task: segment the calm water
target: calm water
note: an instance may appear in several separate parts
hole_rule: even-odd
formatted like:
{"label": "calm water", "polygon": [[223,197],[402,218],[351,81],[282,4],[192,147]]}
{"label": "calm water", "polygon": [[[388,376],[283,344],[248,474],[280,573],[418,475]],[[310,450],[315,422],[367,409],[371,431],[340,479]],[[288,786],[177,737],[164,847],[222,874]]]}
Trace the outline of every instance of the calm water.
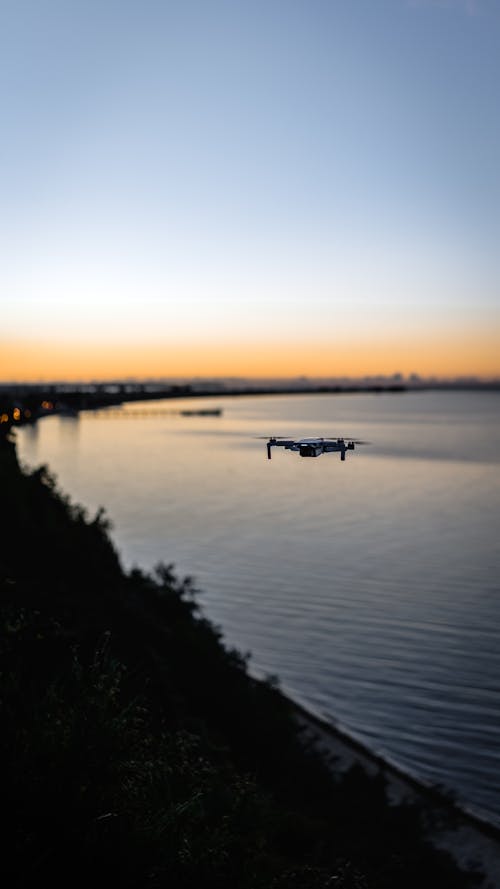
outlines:
{"label": "calm water", "polygon": [[[20,457],[30,465],[46,462],[58,476],[61,487],[92,511],[104,505],[114,524],[114,538],[125,566],[151,567],[159,561],[174,562],[180,574],[193,574],[203,592],[201,599],[206,614],[222,627],[227,642],[251,653],[254,669],[279,675],[283,688],[419,775],[453,789],[461,799],[500,823],[500,536],[500,393],[427,392],[392,395],[305,396],[199,400],[199,407],[222,407],[222,417],[169,416],[116,420],[84,414],[77,420],[54,416],[18,433]],[[335,453],[310,460],[276,449],[269,463],[260,434],[293,436],[346,434],[373,442],[349,454],[344,464]],[[196,401],[151,403],[172,410],[197,407]],[[145,405],[129,405],[126,412],[143,409]]]}

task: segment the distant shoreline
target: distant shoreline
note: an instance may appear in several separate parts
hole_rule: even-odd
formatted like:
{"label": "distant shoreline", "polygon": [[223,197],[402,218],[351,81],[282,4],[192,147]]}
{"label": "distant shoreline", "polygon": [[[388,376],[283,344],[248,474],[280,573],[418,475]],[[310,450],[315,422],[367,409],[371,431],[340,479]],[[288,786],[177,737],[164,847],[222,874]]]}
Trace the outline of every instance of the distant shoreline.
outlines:
{"label": "distant shoreline", "polygon": [[67,384],[0,384],[0,423],[12,426],[31,424],[45,416],[56,415],[76,416],[82,411],[90,411],[121,406],[128,403],[151,401],[240,397],[299,396],[360,394],[407,394],[425,391],[456,391],[495,392],[500,391],[500,382],[496,381],[489,383],[434,383],[411,385],[403,383],[372,384],[264,385],[229,386],[221,384],[208,385],[192,384],[163,386],[151,383],[104,383],[73,385]]}

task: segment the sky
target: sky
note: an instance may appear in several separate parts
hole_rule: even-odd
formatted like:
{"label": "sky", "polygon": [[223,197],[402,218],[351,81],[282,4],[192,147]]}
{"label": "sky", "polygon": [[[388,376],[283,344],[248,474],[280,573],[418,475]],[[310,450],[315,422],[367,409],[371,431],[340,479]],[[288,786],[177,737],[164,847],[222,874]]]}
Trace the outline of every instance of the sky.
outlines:
{"label": "sky", "polygon": [[500,2],[494,0],[95,0],[0,0],[0,191],[0,380],[29,380],[243,376],[256,377],[402,375],[500,377]]}

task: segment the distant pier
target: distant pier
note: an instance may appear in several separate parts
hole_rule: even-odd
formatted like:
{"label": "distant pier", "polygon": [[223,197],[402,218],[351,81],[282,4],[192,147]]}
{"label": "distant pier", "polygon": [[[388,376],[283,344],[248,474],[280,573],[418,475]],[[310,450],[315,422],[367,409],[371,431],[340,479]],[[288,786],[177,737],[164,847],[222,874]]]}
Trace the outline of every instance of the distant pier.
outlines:
{"label": "distant pier", "polygon": [[116,408],[100,408],[93,410],[87,412],[86,416],[98,419],[129,420],[170,416],[181,416],[185,417],[198,416],[221,416],[223,412],[221,408],[193,410],[173,410],[157,408],[139,408],[131,410],[120,407]]}

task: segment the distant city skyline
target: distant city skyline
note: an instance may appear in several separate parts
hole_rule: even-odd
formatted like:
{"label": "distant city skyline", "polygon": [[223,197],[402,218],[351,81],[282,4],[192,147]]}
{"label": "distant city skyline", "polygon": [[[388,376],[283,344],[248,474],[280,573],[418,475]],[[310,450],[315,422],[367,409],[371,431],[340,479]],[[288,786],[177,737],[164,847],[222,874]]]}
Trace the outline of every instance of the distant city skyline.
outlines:
{"label": "distant city skyline", "polygon": [[490,0],[271,0],[265,3],[150,0],[21,0],[0,7],[3,203],[0,224],[0,380],[229,377],[272,378],[411,375],[489,379],[500,377],[500,114],[500,5]]}
{"label": "distant city skyline", "polygon": [[485,378],[472,375],[450,377],[433,375],[425,376],[415,373],[405,375],[397,372],[393,374],[378,374],[362,376],[338,376],[320,377],[301,375],[293,377],[259,377],[227,376],[223,377],[193,376],[142,377],[130,376],[100,378],[96,377],[76,378],[44,378],[20,380],[0,380],[0,390],[33,389],[54,386],[69,390],[96,386],[103,387],[130,387],[131,392],[134,388],[151,387],[151,390],[166,387],[188,386],[194,390],[201,392],[242,388],[282,387],[287,388],[342,387],[435,387],[457,387],[500,388],[500,375]]}

